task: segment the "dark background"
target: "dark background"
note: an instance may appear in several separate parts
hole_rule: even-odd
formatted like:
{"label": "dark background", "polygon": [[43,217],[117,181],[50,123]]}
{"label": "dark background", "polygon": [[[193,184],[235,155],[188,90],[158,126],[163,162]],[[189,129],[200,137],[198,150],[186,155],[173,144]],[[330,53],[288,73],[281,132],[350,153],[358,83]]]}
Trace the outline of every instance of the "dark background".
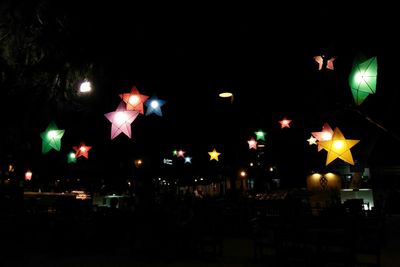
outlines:
{"label": "dark background", "polygon": [[[70,169],[63,162],[67,153],[81,141],[92,146],[89,162],[80,162],[90,170],[96,169],[100,176],[113,176],[120,167],[139,157],[148,159],[152,166],[157,166],[176,149],[184,149],[192,157],[193,167],[200,170],[210,168],[208,152],[215,148],[221,153],[220,165],[244,165],[251,157],[247,142],[259,128],[267,132],[266,151],[268,164],[279,164],[289,178],[324,166],[326,151],[317,153],[315,146],[310,147],[306,141],[313,131],[320,131],[325,122],[340,128],[346,138],[361,140],[352,150],[353,157],[364,164],[389,164],[398,162],[399,132],[395,122],[399,113],[397,75],[397,45],[395,33],[396,17],[391,11],[391,7],[369,6],[353,7],[328,3],[317,6],[282,3],[271,6],[247,3],[227,4],[218,3],[166,4],[115,2],[111,3],[62,1],[56,4],[45,1],[6,1],[4,5],[22,11],[11,21],[20,22],[26,28],[40,29],[41,45],[51,51],[47,65],[40,65],[46,73],[60,68],[64,71],[90,63],[93,67],[90,77],[95,87],[91,95],[71,98],[55,97],[42,102],[39,97],[34,101],[23,93],[41,90],[43,96],[49,91],[46,86],[16,87],[6,79],[2,87],[13,92],[2,96],[2,112],[7,115],[11,109],[19,110],[5,119],[9,126],[3,146],[4,155],[23,154],[23,166],[35,165],[50,172]],[[135,85],[143,95],[158,97],[168,102],[162,107],[163,117],[140,115],[132,125],[132,140],[122,134],[113,140],[109,138],[111,125],[103,114],[115,110],[120,101],[118,94],[128,92]],[[355,106],[347,80],[354,60],[359,53],[378,57],[378,87],[375,95],[370,95],[361,106]],[[40,155],[41,141],[39,135],[53,119],[60,129],[65,129],[61,153],[52,151],[47,155]],[[335,70],[318,70],[313,55],[337,56],[334,62]],[[225,89],[234,92],[234,102],[218,98],[218,92]],[[292,119],[291,128],[281,129],[278,121],[285,117]],[[55,96],[66,95],[77,87],[66,86]],[[14,133],[21,128],[23,133],[18,139]],[[20,147],[16,153],[11,147],[16,143]],[[71,65],[63,65],[63,60],[68,61]]]}

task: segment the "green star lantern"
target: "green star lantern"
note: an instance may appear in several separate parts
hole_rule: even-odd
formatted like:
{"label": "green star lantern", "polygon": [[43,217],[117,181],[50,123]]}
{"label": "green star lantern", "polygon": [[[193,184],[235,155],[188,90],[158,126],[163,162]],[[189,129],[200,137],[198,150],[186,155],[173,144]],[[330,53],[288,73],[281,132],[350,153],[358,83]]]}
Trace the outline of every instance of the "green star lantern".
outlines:
{"label": "green star lantern", "polygon": [[360,59],[356,59],[353,66],[349,79],[349,85],[350,85],[354,100],[357,105],[361,105],[368,95],[376,93],[377,79],[377,67],[378,69],[377,61],[377,57],[372,57],[366,60]]}
{"label": "green star lantern", "polygon": [[42,139],[42,153],[44,154],[48,152],[52,149],[54,149],[58,151],[60,151],[61,147],[61,139],[64,134],[65,130],[59,130],[54,122],[51,122],[48,126],[45,131],[40,134],[40,135]]}

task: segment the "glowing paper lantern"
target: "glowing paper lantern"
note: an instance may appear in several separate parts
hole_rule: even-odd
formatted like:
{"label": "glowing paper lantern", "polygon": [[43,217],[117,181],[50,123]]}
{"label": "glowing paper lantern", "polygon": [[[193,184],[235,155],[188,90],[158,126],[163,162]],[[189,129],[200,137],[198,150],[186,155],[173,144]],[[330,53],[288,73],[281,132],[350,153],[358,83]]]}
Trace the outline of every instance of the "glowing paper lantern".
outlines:
{"label": "glowing paper lantern", "polygon": [[311,145],[317,145],[317,139],[313,136],[312,136],[308,139],[307,140],[310,146]]}
{"label": "glowing paper lantern", "polygon": [[265,137],[266,133],[261,130],[260,130],[256,132],[255,131],[256,139],[257,140],[261,140],[265,141]]}
{"label": "glowing paper lantern", "polygon": [[118,95],[122,98],[121,99],[126,103],[126,109],[129,110],[133,110],[137,111],[142,114],[144,114],[144,109],[143,105],[147,100],[149,97],[145,95],[140,94],[138,90],[135,86],[133,86],[130,93],[126,93]]}
{"label": "glowing paper lantern", "polygon": [[184,157],[184,163],[188,163],[191,164],[192,157],[186,156],[188,157]]}
{"label": "glowing paper lantern", "polygon": [[75,157],[78,158],[82,156],[86,158],[88,158],[88,154],[89,150],[93,147],[90,146],[86,146],[84,143],[80,143],[82,144],[78,147],[79,146],[74,146],[73,149],[74,149],[76,153],[75,152]]}
{"label": "glowing paper lantern", "polygon": [[43,154],[48,152],[52,149],[54,149],[58,151],[60,151],[61,147],[61,139],[64,134],[65,130],[59,130],[54,122],[51,122],[48,126],[45,131],[40,134],[40,135],[42,139],[42,152]]}
{"label": "glowing paper lantern", "polygon": [[378,69],[377,61],[377,57],[373,57],[366,60],[355,60],[352,70],[349,77],[349,83],[355,103],[358,105],[362,104],[369,94],[373,94],[376,92],[377,78],[377,67]]}
{"label": "glowing paper lantern", "polygon": [[32,172],[29,170],[28,169],[25,173],[25,181],[30,181],[32,178]]}
{"label": "glowing paper lantern", "polygon": [[139,113],[138,111],[134,110],[126,110],[126,108],[124,102],[121,102],[115,111],[113,112],[106,113],[105,116],[112,124],[111,133],[111,139],[113,139],[120,134],[123,133],[130,138],[131,138],[131,124],[137,117]]}
{"label": "glowing paper lantern", "polygon": [[344,161],[350,164],[354,165],[353,158],[350,149],[361,140],[346,140],[344,136],[340,130],[336,127],[333,133],[332,139],[327,141],[319,141],[318,144],[328,151],[326,162],[326,166],[327,165],[337,158],[339,158]]}
{"label": "glowing paper lantern", "polygon": [[210,161],[213,160],[219,161],[218,160],[218,156],[222,153],[217,152],[215,148],[214,147],[213,151],[207,153],[210,155]]}
{"label": "glowing paper lantern", "polygon": [[144,115],[149,115],[153,113],[159,116],[162,116],[161,106],[163,106],[164,105],[166,101],[162,100],[159,99],[153,96],[152,98],[148,99],[145,103],[147,109],[146,110],[146,114]]}
{"label": "glowing paper lantern", "polygon": [[290,128],[290,124],[292,120],[291,120],[284,118],[280,121],[279,122],[281,125],[281,129],[287,127],[285,128]]}
{"label": "glowing paper lantern", "polygon": [[70,152],[67,157],[67,162],[70,163],[76,163],[77,159],[76,161],[76,154],[74,152]]}
{"label": "glowing paper lantern", "polygon": [[177,152],[177,157],[181,157],[184,158],[185,151],[181,150],[180,150],[178,151]]}
{"label": "glowing paper lantern", "polygon": [[[327,141],[332,139],[333,131],[331,127],[330,127],[328,123],[324,123],[323,127],[321,132],[312,132],[311,134],[319,141],[323,141]],[[318,151],[321,151],[322,149],[322,148],[319,144],[319,142],[318,143]]]}
{"label": "glowing paper lantern", "polygon": [[322,56],[314,56],[314,60],[318,63],[318,70],[322,70],[324,66],[325,67],[327,68],[325,69],[334,70],[334,68],[333,61],[337,58],[335,57],[331,57],[330,59],[326,60],[326,56],[324,55],[320,55]]}
{"label": "glowing paper lantern", "polygon": [[249,146],[249,149],[257,149],[257,141],[252,137],[251,139],[247,141]]}

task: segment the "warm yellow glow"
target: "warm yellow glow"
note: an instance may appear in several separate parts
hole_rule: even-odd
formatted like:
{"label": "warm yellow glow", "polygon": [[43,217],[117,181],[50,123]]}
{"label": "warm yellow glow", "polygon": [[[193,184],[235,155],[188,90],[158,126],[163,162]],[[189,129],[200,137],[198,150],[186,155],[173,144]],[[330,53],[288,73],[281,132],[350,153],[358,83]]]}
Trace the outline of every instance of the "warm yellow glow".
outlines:
{"label": "warm yellow glow", "polygon": [[344,135],[341,132],[339,128],[335,128],[334,132],[332,136],[332,140],[326,141],[320,141],[318,144],[323,148],[328,151],[326,162],[326,166],[327,165],[337,158],[339,158],[344,161],[350,164],[354,165],[354,161],[350,149],[361,140],[355,140],[345,139]]}
{"label": "warm yellow glow", "polygon": [[210,156],[210,160],[214,160],[218,161],[218,156],[222,153],[217,152],[216,149],[212,149],[214,150],[210,152],[208,152]]}
{"label": "warm yellow glow", "polygon": [[135,166],[139,168],[140,167],[142,166],[143,162],[141,159],[138,159],[134,161]]}
{"label": "warm yellow glow", "polygon": [[340,140],[336,140],[338,141],[334,141],[333,144],[334,149],[337,149],[338,150],[343,148],[344,146],[344,141]]}
{"label": "warm yellow glow", "polygon": [[319,183],[319,181],[322,176],[322,175],[318,173],[315,173],[310,176],[314,181],[318,181]]}
{"label": "warm yellow glow", "polygon": [[76,196],[76,199],[84,200],[89,199],[91,198],[89,194],[88,195],[85,191],[77,190],[72,190],[74,191],[70,192]]}
{"label": "warm yellow glow", "polygon": [[139,96],[137,95],[131,95],[129,98],[129,102],[128,100],[129,104],[130,104],[134,106],[138,104],[140,100]]}
{"label": "warm yellow glow", "polygon": [[80,149],[81,152],[86,152],[86,147],[85,146],[81,146]]}
{"label": "warm yellow glow", "polygon": [[223,92],[219,94],[219,97],[226,98],[231,97],[234,95],[230,92]]}
{"label": "warm yellow glow", "polygon": [[245,177],[246,176],[246,172],[245,171],[241,171],[240,174],[241,177]]}

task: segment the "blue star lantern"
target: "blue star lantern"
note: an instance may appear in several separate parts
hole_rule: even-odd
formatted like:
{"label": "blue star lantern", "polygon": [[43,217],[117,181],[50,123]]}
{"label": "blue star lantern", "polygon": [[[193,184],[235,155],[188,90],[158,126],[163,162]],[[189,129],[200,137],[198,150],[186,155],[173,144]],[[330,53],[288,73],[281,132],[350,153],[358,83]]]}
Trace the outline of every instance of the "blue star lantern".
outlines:
{"label": "blue star lantern", "polygon": [[159,116],[162,116],[161,106],[163,106],[164,105],[166,101],[158,99],[157,97],[153,96],[145,102],[146,107],[147,107],[145,115],[149,115],[153,113]]}

